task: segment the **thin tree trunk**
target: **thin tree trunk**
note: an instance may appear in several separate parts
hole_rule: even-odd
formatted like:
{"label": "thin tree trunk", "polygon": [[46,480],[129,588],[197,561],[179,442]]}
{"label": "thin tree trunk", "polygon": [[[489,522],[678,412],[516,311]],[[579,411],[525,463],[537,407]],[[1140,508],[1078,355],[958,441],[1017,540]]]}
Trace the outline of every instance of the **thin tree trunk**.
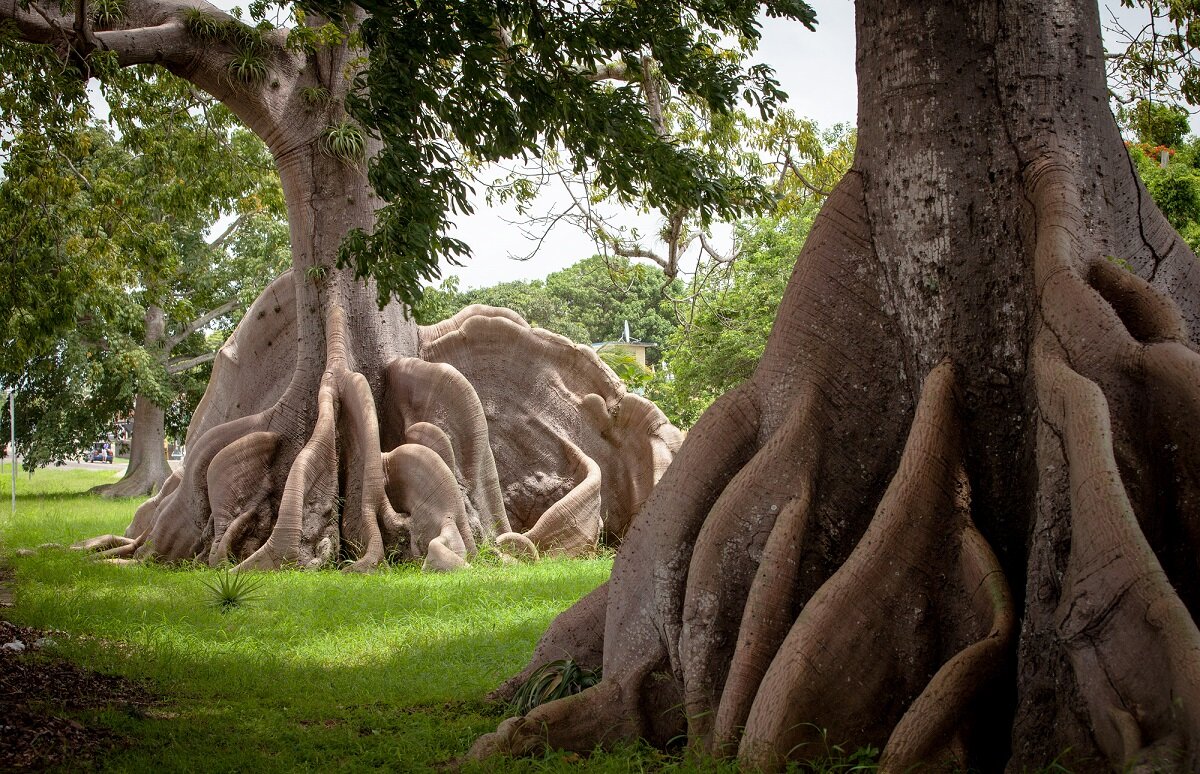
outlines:
{"label": "thin tree trunk", "polygon": [[[135,397],[132,436],[130,442],[130,457],[124,476],[117,483],[98,487],[93,490],[107,497],[128,497],[152,494],[160,490],[171,473],[165,447],[165,410],[140,392]],[[144,345],[149,352],[157,349],[165,339],[165,314],[162,308],[152,304],[146,307]],[[170,353],[163,353],[164,360]]]}

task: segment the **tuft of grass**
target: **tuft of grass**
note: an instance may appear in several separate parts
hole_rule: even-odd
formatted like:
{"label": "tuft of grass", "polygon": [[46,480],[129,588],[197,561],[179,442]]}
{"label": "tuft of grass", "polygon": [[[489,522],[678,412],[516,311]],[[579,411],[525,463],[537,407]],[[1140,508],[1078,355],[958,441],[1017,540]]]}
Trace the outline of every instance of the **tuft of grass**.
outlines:
{"label": "tuft of grass", "polygon": [[246,85],[255,85],[265,80],[268,74],[268,68],[266,60],[255,50],[247,49],[235,53],[227,65],[227,71],[233,80]]}
{"label": "tuft of grass", "polygon": [[188,6],[182,13],[184,28],[196,38],[206,41],[215,41],[220,39],[222,34],[223,22],[218,18],[198,8]]}
{"label": "tuft of grass", "polygon": [[92,15],[94,23],[101,27],[108,27],[119,21],[124,15],[124,7],[123,0],[92,0]]}
{"label": "tuft of grass", "polygon": [[263,584],[263,578],[233,572],[227,568],[222,570],[211,580],[202,581],[204,585],[211,593],[210,602],[222,612],[227,613],[235,608],[244,607],[250,603],[262,599],[262,594],[259,590]]}
{"label": "tuft of grass", "polygon": [[601,678],[601,669],[585,669],[568,657],[546,663],[533,672],[528,679],[516,692],[511,703],[512,711],[518,715],[524,715],[534,708],[542,704],[576,694],[599,683]]}
{"label": "tuft of grass", "polygon": [[331,97],[330,91],[326,88],[322,86],[310,86],[300,89],[300,95],[301,101],[308,107],[315,110],[327,106]]}
{"label": "tuft of grass", "polygon": [[359,127],[349,122],[344,121],[327,128],[322,137],[322,147],[330,155],[347,163],[357,163],[365,157],[365,136]]}

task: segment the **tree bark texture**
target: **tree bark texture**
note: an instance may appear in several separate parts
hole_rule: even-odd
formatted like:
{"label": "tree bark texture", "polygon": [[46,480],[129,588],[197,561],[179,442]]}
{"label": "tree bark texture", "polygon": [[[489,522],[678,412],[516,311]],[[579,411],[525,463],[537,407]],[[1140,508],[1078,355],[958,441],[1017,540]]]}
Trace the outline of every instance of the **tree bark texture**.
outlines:
{"label": "tree bark texture", "polygon": [[1139,184],[1108,106],[1097,6],[1085,0],[896,3],[857,2],[859,128],[856,164],[825,205],[800,256],[760,366],[752,379],[717,402],[694,428],[622,543],[609,584],[555,621],[526,672],[569,651],[604,666],[600,685],[506,721],[473,748],[476,756],[558,747],[581,750],[640,736],[661,744],[684,736],[697,748],[762,769],[870,745],[882,750],[881,768],[891,773],[942,762],[970,769],[1024,771],[1057,761],[1078,770],[1200,770],[1200,588],[1196,559],[1200,533],[1200,265]]}
{"label": "tree bark texture", "polygon": [[[135,397],[133,434],[130,440],[130,457],[124,476],[116,483],[96,488],[92,490],[107,497],[130,497],[151,494],[159,491],[172,472],[167,457],[165,446],[165,410],[140,392]],[[161,307],[151,305],[146,309],[144,346],[151,351],[162,346],[166,336],[165,313]],[[163,352],[164,361],[169,353]]]}
{"label": "tree bark texture", "polygon": [[[618,540],[679,446],[681,435],[651,403],[630,393],[590,349],[529,325],[511,311],[475,306],[438,325],[418,329],[398,303],[378,309],[374,287],[335,267],[337,251],[350,229],[372,230],[380,203],[367,179],[367,164],[379,143],[367,137],[360,153],[336,153],[326,138],[349,121],[343,106],[362,53],[347,42],[304,51],[287,44],[285,30],[263,31],[249,49],[241,23],[201,0],[127,0],[110,28],[94,29],[57,5],[0,0],[0,12],[25,39],[59,46],[66,58],[97,49],[115,52],[121,65],[157,63],[219,98],[265,141],[277,164],[288,209],[294,268],[264,291],[218,357],[209,387],[189,426],[187,464],[141,507],[123,536],[107,535],[79,544],[117,561],[196,558],[243,569],[338,566],[367,571],[389,557],[422,559],[429,570],[458,568],[482,544],[498,544],[503,552],[582,554],[594,549],[601,537]],[[254,57],[255,69],[237,69],[235,57]],[[320,26],[328,21],[309,13],[307,23]]]}

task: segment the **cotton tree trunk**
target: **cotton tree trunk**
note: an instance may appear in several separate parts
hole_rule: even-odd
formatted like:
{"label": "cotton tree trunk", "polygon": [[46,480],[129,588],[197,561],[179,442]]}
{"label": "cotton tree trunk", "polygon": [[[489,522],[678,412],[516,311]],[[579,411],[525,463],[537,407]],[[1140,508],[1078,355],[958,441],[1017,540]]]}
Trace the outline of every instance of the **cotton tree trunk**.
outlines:
{"label": "cotton tree trunk", "polygon": [[870,745],[882,749],[882,770],[898,772],[945,761],[978,770],[1030,771],[1056,760],[1078,770],[1200,770],[1200,577],[1200,266],[1139,185],[1107,105],[1097,7],[1085,0],[899,3],[862,0],[857,5],[859,113],[858,158],[818,218],[795,270],[760,366],[749,383],[724,397],[698,422],[621,547],[609,583],[554,622],[530,666],[571,653],[602,660],[604,680],[596,687],[507,721],[475,745],[476,756],[557,747],[582,750],[640,735],[661,744],[684,733],[695,747],[770,771],[797,760]]}
{"label": "cotton tree trunk", "polygon": [[[530,326],[510,311],[475,306],[440,324],[419,329],[396,303],[379,310],[374,287],[335,268],[337,250],[351,228],[372,229],[379,203],[367,180],[367,161],[378,148],[370,139],[356,153],[326,141],[330,130],[347,125],[343,104],[361,52],[344,44],[305,52],[287,44],[285,31],[266,31],[252,48],[238,50],[247,31],[227,32],[231,17],[199,0],[127,0],[113,29],[89,29],[55,3],[24,8],[18,0],[0,0],[0,17],[12,19],[24,38],[65,46],[64,50],[111,49],[122,65],[156,62],[219,98],[265,141],[278,166],[288,211],[294,269],[264,291],[216,360],[212,380],[188,430],[186,467],[139,509],[124,536],[105,536],[80,544],[120,560],[149,557],[236,562],[238,569],[339,565],[367,571],[390,556],[421,558],[430,569],[457,568],[483,542],[510,546],[509,551],[578,554],[593,550],[602,536],[618,539],[672,457],[681,436],[655,407],[625,388],[590,349]],[[326,21],[310,14],[307,22],[319,26]],[[257,65],[238,70],[249,56]]]}
{"label": "cotton tree trunk", "polygon": [[[128,497],[152,494],[159,491],[172,472],[166,455],[165,442],[165,410],[140,392],[135,396],[133,430],[130,442],[130,456],[126,471],[121,480],[113,484],[94,488],[93,491],[108,497]],[[145,313],[145,333],[143,343],[147,350],[153,351],[161,346],[166,334],[165,315],[161,307],[150,305]]]}

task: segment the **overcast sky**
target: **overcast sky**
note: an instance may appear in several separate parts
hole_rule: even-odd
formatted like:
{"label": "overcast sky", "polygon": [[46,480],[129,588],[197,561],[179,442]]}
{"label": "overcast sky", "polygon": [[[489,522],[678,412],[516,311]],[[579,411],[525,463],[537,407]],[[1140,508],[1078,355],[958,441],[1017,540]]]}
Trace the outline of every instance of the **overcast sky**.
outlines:
{"label": "overcast sky", "polygon": [[[788,105],[799,115],[814,120],[823,128],[856,120],[856,84],[854,72],[853,3],[849,0],[810,0],[818,15],[817,32],[811,32],[797,22],[765,19],[763,40],[752,60],[772,65],[789,100]],[[594,254],[596,248],[587,236],[570,225],[560,225],[544,242],[536,257],[527,261],[513,261],[509,255],[527,255],[535,245],[524,237],[519,226],[505,222],[519,219],[509,208],[490,209],[480,200],[475,215],[458,219],[458,236],[472,246],[473,255],[463,267],[443,266],[443,273],[459,275],[461,287],[481,287],[509,280],[539,278]],[[658,217],[632,218],[627,219],[643,231],[657,227]],[[549,208],[554,202],[547,200],[544,205]]]}

